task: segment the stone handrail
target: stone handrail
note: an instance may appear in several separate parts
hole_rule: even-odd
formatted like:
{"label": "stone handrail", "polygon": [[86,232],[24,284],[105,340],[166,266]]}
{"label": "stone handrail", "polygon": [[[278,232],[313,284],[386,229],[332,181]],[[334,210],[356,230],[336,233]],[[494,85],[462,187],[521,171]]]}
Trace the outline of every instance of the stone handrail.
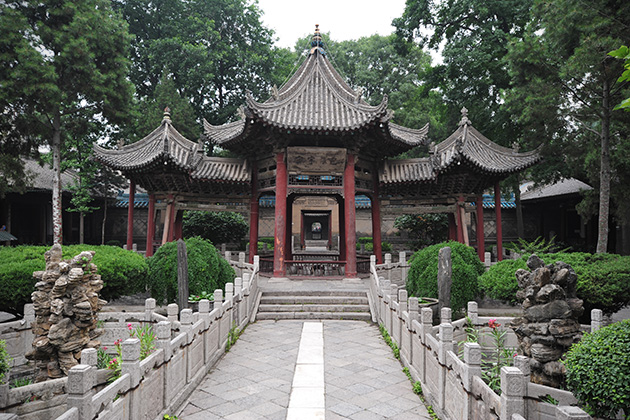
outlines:
{"label": "stone handrail", "polygon": [[[563,404],[574,404],[575,400],[569,392],[530,383],[527,368],[522,356],[516,357],[515,366],[501,368],[501,396],[497,395],[481,378],[482,351],[491,343],[463,343],[463,361],[457,355],[457,339],[465,337],[465,320],[452,321],[451,308],[442,308],[439,326],[432,326],[433,314],[430,308],[418,309],[418,298],[408,298],[406,290],[399,288],[381,275],[373,259],[370,274],[369,294],[374,312],[373,316],[387,331],[400,350],[400,360],[408,368],[412,378],[420,383],[427,402],[432,405],[437,415],[444,420],[458,420],[484,418],[502,420],[517,420],[523,418],[560,418],[568,420],[589,419],[588,414],[576,407],[568,407]],[[491,318],[478,316],[476,301],[468,304],[468,316],[476,327],[482,328]],[[564,405],[555,406],[540,401],[540,395],[551,395]],[[501,323],[509,319],[502,318]]]}
{"label": "stone handrail", "polygon": [[[177,305],[168,305],[166,317],[155,313],[155,299],[146,299],[145,312],[125,313],[102,313],[103,317],[112,321],[105,322],[104,341],[113,343],[116,339],[129,336],[127,324],[138,325],[152,325],[156,336],[155,344],[156,350],[144,360],[140,360],[140,341],[135,338],[129,338],[122,343],[122,376],[110,384],[105,383],[111,370],[96,370],[97,357],[95,348],[84,350],[81,357],[81,364],[70,368],[69,377],[5,390],[5,396],[0,395],[0,410],[7,413],[26,414],[26,410],[31,417],[65,420],[93,420],[152,418],[161,419],[166,414],[172,414],[185,400],[224,353],[230,331],[235,328],[242,329],[250,322],[257,303],[258,290],[258,256],[253,263],[244,266],[244,277],[227,284],[225,290],[215,290],[215,307],[210,311],[210,301],[200,300],[198,312],[186,308],[178,313]],[[35,395],[37,400],[24,405],[24,400]]]}

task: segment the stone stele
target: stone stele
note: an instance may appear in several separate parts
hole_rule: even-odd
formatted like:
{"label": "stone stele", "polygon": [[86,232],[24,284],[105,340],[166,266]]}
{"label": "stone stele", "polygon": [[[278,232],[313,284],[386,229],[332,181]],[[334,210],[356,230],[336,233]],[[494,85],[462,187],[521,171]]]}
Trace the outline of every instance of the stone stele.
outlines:
{"label": "stone stele", "polygon": [[46,270],[33,273],[36,283],[32,298],[35,314],[35,322],[31,325],[34,336],[33,350],[25,354],[27,358],[34,361],[38,369],[36,381],[62,377],[68,374],[69,369],[79,363],[82,350],[86,348],[96,348],[100,346],[98,338],[103,331],[97,329],[98,313],[107,302],[99,298],[99,293],[104,285],[100,275],[96,274],[98,268],[91,262],[95,251],[85,251],[69,260],[62,260],[62,247],[57,244],[45,253]]}

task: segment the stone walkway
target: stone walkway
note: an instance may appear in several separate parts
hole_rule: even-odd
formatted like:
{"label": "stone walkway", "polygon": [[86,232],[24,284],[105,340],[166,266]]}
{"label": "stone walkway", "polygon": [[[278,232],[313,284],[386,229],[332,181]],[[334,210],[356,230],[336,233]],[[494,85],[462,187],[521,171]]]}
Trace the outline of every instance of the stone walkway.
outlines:
{"label": "stone walkway", "polygon": [[[237,419],[320,420],[351,419],[355,420],[400,419],[410,420],[430,418],[424,405],[412,390],[412,386],[389,348],[384,342],[376,325],[360,321],[259,321],[249,326],[234,346],[206,377],[184,405],[178,418],[186,420]],[[321,369],[322,351],[316,348],[321,345],[321,330],[323,330],[323,356],[324,386],[321,388]],[[319,408],[322,402],[322,391],[326,409]]]}

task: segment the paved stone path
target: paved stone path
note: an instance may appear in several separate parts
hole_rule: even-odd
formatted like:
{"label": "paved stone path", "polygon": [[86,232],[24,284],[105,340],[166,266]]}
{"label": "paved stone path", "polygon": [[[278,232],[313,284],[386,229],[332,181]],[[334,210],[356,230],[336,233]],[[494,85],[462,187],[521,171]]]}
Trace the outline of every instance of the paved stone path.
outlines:
{"label": "paved stone path", "polygon": [[425,406],[415,394],[399,363],[381,337],[377,325],[359,321],[323,321],[323,345],[325,410],[305,410],[309,403],[300,402],[300,387],[308,386],[311,379],[314,396],[318,391],[317,353],[313,347],[317,342],[317,337],[307,335],[322,329],[319,321],[287,321],[259,321],[248,326],[235,345],[206,377],[184,405],[178,418],[186,420],[216,419],[265,420],[299,418],[289,414],[288,406],[302,420],[317,419],[333,420],[340,419],[367,420],[390,419],[430,419]]}

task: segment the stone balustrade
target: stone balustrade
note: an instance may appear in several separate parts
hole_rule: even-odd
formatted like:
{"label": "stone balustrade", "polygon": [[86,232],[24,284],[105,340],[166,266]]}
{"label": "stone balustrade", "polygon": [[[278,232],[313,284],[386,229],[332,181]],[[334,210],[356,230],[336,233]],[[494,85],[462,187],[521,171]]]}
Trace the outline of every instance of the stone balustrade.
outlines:
{"label": "stone balustrade", "polygon": [[[369,299],[374,321],[384,326],[400,350],[401,363],[408,368],[413,380],[420,382],[425,398],[442,420],[479,419],[516,420],[535,418],[543,420],[562,419],[566,420],[589,419],[588,414],[573,405],[577,403],[575,397],[569,392],[529,382],[530,370],[525,357],[515,357],[515,366],[501,368],[501,396],[494,392],[481,378],[482,354],[493,345],[488,339],[479,343],[464,343],[466,336],[466,319],[452,321],[451,308],[442,308],[439,325],[433,326],[433,311],[428,308],[419,309],[417,298],[407,296],[407,292],[390,281],[378,267],[387,268],[387,263],[377,266],[373,258],[370,273]],[[477,329],[487,328],[490,317],[479,316],[476,302],[469,302],[468,307],[468,317]],[[515,334],[508,329],[507,346],[516,347],[517,343]],[[513,319],[505,317],[495,320],[504,327]],[[560,405],[553,405],[543,401],[546,396],[554,398]],[[458,355],[458,343],[462,342],[463,361]],[[593,329],[599,326],[596,314]]]}
{"label": "stone balustrade", "polygon": [[122,342],[122,359],[121,376],[110,384],[107,379],[111,372],[106,369],[96,370],[96,350],[92,349],[82,352],[80,364],[70,369],[68,377],[25,386],[8,390],[4,403],[0,407],[0,413],[16,413],[20,418],[69,420],[162,418],[164,414],[173,414],[225,352],[229,334],[232,328],[244,329],[253,317],[260,295],[258,284],[258,256],[252,264],[242,263],[241,277],[226,285],[226,291],[216,290],[214,310],[210,311],[210,302],[201,300],[198,313],[188,309],[179,310],[176,304],[167,306],[167,316],[157,314],[155,300],[147,298],[144,312],[102,313],[104,324],[103,342],[112,344],[115,340],[129,336],[128,324],[136,325],[152,325],[156,336],[155,343],[156,351],[140,361],[140,341],[136,338],[128,338]]}

